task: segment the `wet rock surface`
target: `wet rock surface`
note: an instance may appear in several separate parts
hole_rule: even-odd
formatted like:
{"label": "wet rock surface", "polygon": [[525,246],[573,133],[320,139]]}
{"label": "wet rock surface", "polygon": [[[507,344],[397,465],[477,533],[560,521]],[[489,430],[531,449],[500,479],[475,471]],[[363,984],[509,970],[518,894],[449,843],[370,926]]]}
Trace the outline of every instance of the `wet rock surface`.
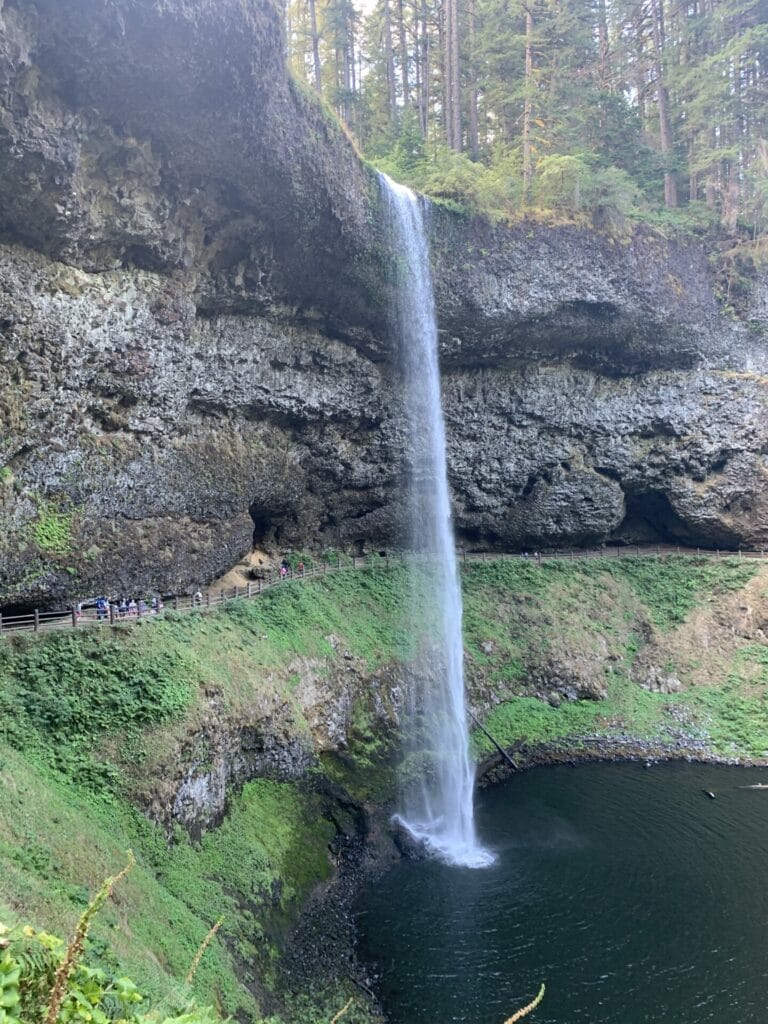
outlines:
{"label": "wet rock surface", "polygon": [[[363,659],[338,656],[329,664],[299,657],[279,674],[266,675],[262,688],[250,695],[246,706],[228,704],[219,691],[207,689],[178,732],[166,738],[160,757],[129,785],[133,798],[145,814],[171,835],[178,825],[195,838],[220,824],[226,812],[229,797],[251,779],[267,778],[279,781],[308,780],[324,755],[344,756],[353,766],[361,725],[382,738],[382,750],[396,735],[402,692],[402,668],[396,665],[385,666],[370,674]],[[345,795],[340,787],[337,796]]]}
{"label": "wet rock surface", "polygon": [[[117,6],[94,0],[7,0],[0,12],[0,438],[0,602],[52,605],[110,588],[115,594],[192,591],[233,565],[253,542],[291,547],[383,548],[400,542],[406,517],[402,485],[406,447],[395,346],[388,323],[394,265],[380,230],[377,184],[339,130],[289,78],[284,67],[280,11],[270,3],[243,6],[236,0],[133,0]],[[714,548],[768,544],[768,359],[764,331],[765,281],[757,281],[743,323],[721,313],[705,253],[641,232],[620,241],[576,228],[504,227],[434,209],[430,226],[439,319],[450,476],[460,540],[469,547],[532,548],[665,538]]]}

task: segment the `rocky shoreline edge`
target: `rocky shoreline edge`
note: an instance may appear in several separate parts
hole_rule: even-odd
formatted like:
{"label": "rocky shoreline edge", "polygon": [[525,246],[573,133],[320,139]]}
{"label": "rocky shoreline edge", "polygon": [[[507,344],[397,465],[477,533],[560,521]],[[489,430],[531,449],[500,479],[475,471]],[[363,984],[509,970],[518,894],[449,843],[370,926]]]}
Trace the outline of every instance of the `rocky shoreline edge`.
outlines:
{"label": "rocky shoreline edge", "polygon": [[714,764],[726,766],[753,767],[768,766],[768,758],[728,756],[713,751],[700,739],[663,741],[623,734],[618,736],[584,736],[551,743],[530,745],[522,743],[508,750],[516,765],[516,770],[498,752],[478,764],[477,775],[478,784],[481,788],[508,780],[518,772],[533,768],[557,765],[574,765],[599,762],[645,762],[649,764],[678,760],[684,760],[691,763]]}

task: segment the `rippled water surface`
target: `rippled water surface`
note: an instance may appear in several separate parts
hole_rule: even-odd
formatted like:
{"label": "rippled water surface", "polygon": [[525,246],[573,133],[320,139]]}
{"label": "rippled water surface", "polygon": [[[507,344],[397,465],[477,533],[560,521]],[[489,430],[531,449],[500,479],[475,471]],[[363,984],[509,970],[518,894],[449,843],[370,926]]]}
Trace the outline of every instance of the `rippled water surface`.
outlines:
{"label": "rippled water surface", "polygon": [[399,864],[362,899],[359,920],[362,954],[380,972],[379,992],[394,1024],[445,1024],[450,1021],[498,1024],[534,995],[540,981],[547,982],[546,1000],[530,1020],[540,1024],[697,1024],[714,1021],[748,1024],[768,1023],[768,791],[740,788],[768,780],[768,770],[673,764],[650,767],[630,764],[536,769],[479,795],[477,817],[481,840],[497,854],[496,864],[483,870],[450,868],[431,862]]}

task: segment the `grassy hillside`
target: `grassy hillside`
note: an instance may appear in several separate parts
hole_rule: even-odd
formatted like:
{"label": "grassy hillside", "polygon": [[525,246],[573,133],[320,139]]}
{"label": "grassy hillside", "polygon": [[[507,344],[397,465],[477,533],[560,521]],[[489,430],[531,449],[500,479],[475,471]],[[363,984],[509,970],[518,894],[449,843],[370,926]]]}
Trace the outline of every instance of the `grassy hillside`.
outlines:
{"label": "grassy hillside", "polygon": [[[35,639],[15,638],[0,644],[0,770],[4,792],[0,806],[0,921],[30,920],[60,934],[71,932],[90,892],[121,865],[128,847],[135,851],[138,863],[115,902],[96,921],[93,931],[97,947],[111,949],[139,985],[155,1001],[178,1003],[186,995],[180,984],[202,939],[219,915],[226,919],[196,974],[193,995],[227,1013],[253,1018],[271,1007],[279,948],[309,889],[328,876],[331,868],[328,847],[336,832],[316,778],[293,783],[256,779],[231,801],[223,825],[195,844],[179,829],[171,839],[139,813],[129,799],[179,737],[196,728],[209,710],[206,695],[215,689],[234,718],[265,698],[292,705],[297,731],[303,729],[295,668],[310,658],[329,665],[338,658],[332,643],[348,648],[373,669],[408,648],[399,613],[396,575],[360,573],[331,576],[318,582],[269,592],[257,601],[230,604],[217,613],[179,615],[133,627],[58,633]],[[346,1001],[332,992],[326,997],[336,1009]]]}
{"label": "grassy hillside", "polygon": [[[768,567],[758,562],[671,557],[664,560],[637,558],[545,562],[541,567],[523,560],[472,565],[465,574],[465,626],[469,671],[479,695],[489,691],[502,701],[488,717],[487,727],[503,745],[550,743],[579,748],[584,737],[620,739],[627,736],[671,748],[676,742],[695,753],[744,758],[768,758],[768,652],[762,627],[768,627]],[[572,677],[605,700],[562,700],[557,707],[530,694],[547,690],[547,678]],[[679,692],[651,692],[641,687],[652,665],[660,679],[679,682]],[[478,733],[475,738],[477,755],[493,752],[490,742]]]}
{"label": "grassy hillside", "polygon": [[[94,952],[117,958],[155,1003],[168,1010],[193,996],[225,1013],[252,1019],[272,1013],[283,940],[307,892],[332,871],[328,847],[336,833],[327,785],[343,783],[360,797],[383,796],[392,781],[386,771],[371,785],[388,745],[371,710],[376,688],[366,683],[409,654],[404,569],[348,572],[278,588],[253,601],[233,603],[214,613],[179,615],[138,625],[3,641],[0,645],[0,921],[28,920],[64,935],[71,931],[88,897],[106,876],[119,870],[130,847],[139,863],[94,926]],[[486,724],[502,742],[579,747],[586,737],[632,734],[668,745],[681,737],[719,755],[765,757],[768,751],[768,650],[762,630],[768,621],[768,567],[755,562],[629,559],[575,562],[497,561],[467,566],[463,575],[467,664],[474,705],[491,709]],[[346,749],[325,755],[314,772],[294,783],[257,778],[231,799],[224,822],[195,843],[179,829],[171,836],[141,815],[131,799],[152,784],[173,750],[209,716],[212,691],[233,720],[263,705],[278,708],[298,735],[313,743],[303,687],[308,673],[315,687],[349,685],[352,722]],[[223,914],[225,924],[207,952],[190,993],[181,982],[209,927]],[[650,693],[638,684],[654,664],[662,677],[679,680],[679,693]],[[605,700],[570,699],[561,690],[572,686]],[[309,1000],[290,1019],[319,1019]],[[332,989],[321,997],[337,1009],[347,998]],[[487,740],[475,738],[478,757],[488,751]]]}

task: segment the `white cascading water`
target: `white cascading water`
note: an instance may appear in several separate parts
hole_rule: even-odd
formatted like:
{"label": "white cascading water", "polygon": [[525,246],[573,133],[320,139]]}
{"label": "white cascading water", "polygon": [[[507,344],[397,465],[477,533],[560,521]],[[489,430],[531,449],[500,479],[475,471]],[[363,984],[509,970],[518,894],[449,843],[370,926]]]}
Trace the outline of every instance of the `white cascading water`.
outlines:
{"label": "white cascading water", "polygon": [[447,477],[445,431],[441,402],[435,307],[421,200],[410,190],[382,175],[382,196],[386,206],[390,236],[398,266],[397,310],[406,413],[409,431],[411,546],[414,556],[411,574],[413,581],[412,626],[420,635],[420,649],[414,662],[410,719],[405,725],[412,745],[406,762],[411,777],[405,787],[404,804],[398,818],[407,831],[437,857],[450,864],[472,867],[488,866],[494,857],[477,842],[473,812],[474,770],[470,756],[463,672],[462,605],[456,562]]}

